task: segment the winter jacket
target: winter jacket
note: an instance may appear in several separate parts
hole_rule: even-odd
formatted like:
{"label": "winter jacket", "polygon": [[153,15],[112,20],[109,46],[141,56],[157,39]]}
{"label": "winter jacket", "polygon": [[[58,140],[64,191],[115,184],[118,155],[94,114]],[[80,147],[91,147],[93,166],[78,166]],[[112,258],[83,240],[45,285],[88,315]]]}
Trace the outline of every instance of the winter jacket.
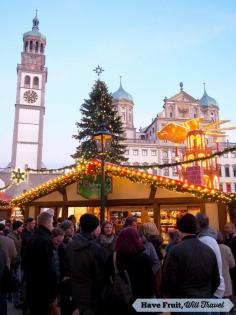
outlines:
{"label": "winter jacket", "polygon": [[21,248],[21,267],[24,271],[25,267],[25,262],[27,250],[28,245],[29,241],[32,236],[33,232],[30,231],[26,229],[24,229],[21,236],[22,241]]}
{"label": "winter jacket", "polygon": [[87,308],[91,308],[96,309],[100,302],[100,298],[102,287],[104,267],[105,265],[106,255],[105,251],[99,243],[98,243],[93,235],[84,233],[80,233],[75,235],[74,239],[69,243],[68,248],[68,258],[70,269],[71,275],[72,291],[72,296],[76,304],[79,309],[83,310]]}
{"label": "winter jacket", "polygon": [[13,231],[8,234],[8,237],[12,239],[14,242],[16,248],[17,254],[13,262],[13,267],[18,267],[20,265],[21,259],[21,245],[22,243],[21,236]]}
{"label": "winter jacket", "polygon": [[5,253],[6,255],[6,261],[8,269],[10,269],[10,267],[13,261],[17,255],[16,249],[14,241],[10,238],[1,234],[0,235],[0,246]]}
{"label": "winter jacket", "polygon": [[27,295],[28,299],[32,305],[36,305],[40,303],[44,305],[48,305],[54,301],[56,297],[57,291],[57,282],[55,273],[53,270],[52,257],[53,253],[53,249],[51,239],[51,233],[46,227],[39,225],[35,230],[29,242],[26,257],[26,263]]}
{"label": "winter jacket", "polygon": [[219,244],[220,252],[221,252],[222,262],[223,275],[225,283],[225,289],[224,296],[227,297],[231,296],[232,294],[232,285],[231,281],[230,274],[229,270],[235,267],[235,260],[231,250],[229,247],[223,244]]}
{"label": "winter jacket", "polygon": [[0,290],[1,292],[1,287],[3,282],[3,278],[6,268],[6,255],[4,251],[0,248]]}
{"label": "winter jacket", "polygon": [[212,249],[198,240],[195,236],[186,236],[181,242],[174,247],[172,249],[168,254],[163,268],[162,287],[162,293],[171,298],[211,298],[216,289],[220,283],[220,279],[216,257]]}
{"label": "winter jacket", "polygon": [[160,269],[160,261],[155,249],[152,243],[148,241],[145,241],[144,246],[144,250],[143,252],[148,256],[152,267],[153,273],[154,274],[156,274]]}
{"label": "winter jacket", "polygon": [[214,292],[214,296],[216,296],[218,298],[222,298],[224,295],[225,289],[225,285],[223,275],[222,264],[222,260],[220,251],[219,246],[215,238],[217,234],[216,233],[213,229],[209,228],[207,228],[199,233],[198,236],[199,240],[203,243],[211,248],[214,252],[216,256],[217,260],[218,268],[220,276],[220,284],[216,291]]}

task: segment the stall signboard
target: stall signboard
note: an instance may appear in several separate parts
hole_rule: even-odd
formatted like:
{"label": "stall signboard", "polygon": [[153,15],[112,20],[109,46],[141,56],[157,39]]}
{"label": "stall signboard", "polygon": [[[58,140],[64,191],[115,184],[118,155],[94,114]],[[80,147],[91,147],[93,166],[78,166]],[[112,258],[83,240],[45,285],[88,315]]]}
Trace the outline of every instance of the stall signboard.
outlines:
{"label": "stall signboard", "polygon": [[[87,175],[82,178],[78,183],[77,189],[77,193],[81,195],[83,197],[87,199],[100,199],[101,195],[101,186],[102,178],[101,174],[97,174],[99,175]],[[105,181],[105,195],[112,192],[112,178],[106,176]]]}

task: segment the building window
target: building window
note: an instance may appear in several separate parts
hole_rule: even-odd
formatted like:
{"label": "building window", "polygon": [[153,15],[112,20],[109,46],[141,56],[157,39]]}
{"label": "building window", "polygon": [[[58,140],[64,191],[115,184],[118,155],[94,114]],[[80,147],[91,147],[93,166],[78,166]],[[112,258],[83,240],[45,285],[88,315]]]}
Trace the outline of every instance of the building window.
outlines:
{"label": "building window", "polygon": [[177,168],[176,167],[172,167],[172,174],[173,176],[177,176],[178,175],[177,170]]}
{"label": "building window", "polygon": [[219,165],[219,176],[222,177],[221,165]]}
{"label": "building window", "polygon": [[220,190],[223,191],[223,184],[220,184]]}
{"label": "building window", "polygon": [[125,150],[125,155],[129,155],[129,150],[127,150],[129,149]]}
{"label": "building window", "polygon": [[39,88],[39,78],[38,77],[34,77],[33,82],[33,88]]}
{"label": "building window", "polygon": [[236,152],[231,152],[231,154],[232,158],[236,158]]}
{"label": "building window", "polygon": [[138,155],[138,150],[136,149],[133,150],[133,155]]}
{"label": "building window", "polygon": [[154,126],[152,130],[153,132],[154,134]]}
{"label": "building window", "polygon": [[224,154],[223,155],[224,158],[228,158],[228,153],[226,153]]}
{"label": "building window", "polygon": [[163,159],[168,158],[168,152],[167,151],[163,151],[162,154]]}
{"label": "building window", "polygon": [[142,154],[143,156],[147,156],[148,154],[147,155],[147,150],[143,149],[145,150],[142,150]]}
{"label": "building window", "polygon": [[122,112],[122,120],[125,121],[126,121],[125,112]]}
{"label": "building window", "polygon": [[26,75],[28,76],[25,76],[24,83],[24,87],[26,88],[30,88],[30,76]]}
{"label": "building window", "polygon": [[132,114],[129,113],[129,121],[131,124],[132,120]]}
{"label": "building window", "polygon": [[236,183],[234,183],[234,192],[236,192]]}
{"label": "building window", "polygon": [[172,118],[173,116],[172,112],[170,112],[169,117]]}
{"label": "building window", "polygon": [[25,44],[24,48],[25,52],[28,50],[28,41],[26,41]]}
{"label": "building window", "polygon": [[39,43],[37,41],[35,47],[35,52],[37,53],[39,49]]}
{"label": "building window", "polygon": [[30,41],[30,51],[32,51],[33,47],[33,43],[34,42]]}
{"label": "building window", "polygon": [[236,177],[236,166],[234,166],[233,169],[233,176]]}
{"label": "building window", "polygon": [[157,169],[153,168],[152,170],[152,174],[155,175],[157,175]]}
{"label": "building window", "polygon": [[226,183],[226,192],[230,192],[231,191],[231,187],[230,183]]}
{"label": "building window", "polygon": [[163,140],[163,143],[167,143],[167,140]]}
{"label": "building window", "polygon": [[165,176],[169,176],[169,168],[164,168],[163,171],[163,175]]}
{"label": "building window", "polygon": [[151,150],[151,154],[152,156],[156,156],[156,150]]}
{"label": "building window", "polygon": [[40,46],[40,53],[44,53],[44,48],[42,43]]}
{"label": "building window", "polygon": [[230,177],[230,175],[229,166],[225,166],[225,177]]}

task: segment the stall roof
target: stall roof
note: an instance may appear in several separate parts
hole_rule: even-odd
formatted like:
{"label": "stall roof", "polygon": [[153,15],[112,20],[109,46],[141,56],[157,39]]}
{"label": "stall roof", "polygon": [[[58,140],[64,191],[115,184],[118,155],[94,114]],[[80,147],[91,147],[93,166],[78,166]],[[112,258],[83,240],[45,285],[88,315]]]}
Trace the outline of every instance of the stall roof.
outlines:
{"label": "stall roof", "polygon": [[[232,193],[225,193],[219,190],[211,189],[205,186],[200,186],[161,176],[154,175],[147,172],[143,172],[136,169],[120,166],[122,165],[107,163],[105,161],[105,168],[106,174],[116,177],[125,178],[133,182],[142,183],[154,187],[160,187],[172,191],[187,193],[189,193],[193,196],[209,202],[216,202],[229,203],[236,200],[236,194]],[[88,162],[78,163],[74,169],[67,173],[59,176],[16,196],[10,201],[11,206],[18,206],[27,204],[39,198],[47,195],[55,191],[60,191],[65,187],[80,180],[84,175],[97,174],[101,173],[101,161],[97,160],[93,160]]]}

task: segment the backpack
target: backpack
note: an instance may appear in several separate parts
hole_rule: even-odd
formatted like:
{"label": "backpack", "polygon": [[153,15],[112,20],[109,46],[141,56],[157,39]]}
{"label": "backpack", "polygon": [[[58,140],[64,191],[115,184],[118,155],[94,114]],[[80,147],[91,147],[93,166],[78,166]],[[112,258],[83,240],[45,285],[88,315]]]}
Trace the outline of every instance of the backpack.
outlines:
{"label": "backpack", "polygon": [[103,296],[104,300],[113,306],[130,305],[131,305],[134,300],[133,292],[129,276],[127,270],[118,270],[116,262],[116,252],[114,252],[113,255],[113,264],[115,273],[114,275],[110,277],[108,285],[104,288]]}

